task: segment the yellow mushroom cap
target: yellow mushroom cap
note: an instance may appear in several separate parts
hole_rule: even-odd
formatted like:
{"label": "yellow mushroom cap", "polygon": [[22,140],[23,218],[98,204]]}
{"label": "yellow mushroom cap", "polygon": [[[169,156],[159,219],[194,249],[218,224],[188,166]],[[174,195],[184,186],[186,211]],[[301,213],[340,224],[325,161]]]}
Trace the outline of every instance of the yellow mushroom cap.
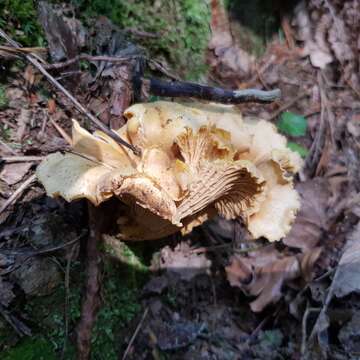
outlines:
{"label": "yellow mushroom cap", "polygon": [[277,240],[286,235],[300,205],[297,194],[292,185],[293,176],[301,166],[301,159],[286,147],[286,139],[278,134],[274,125],[262,120],[244,120],[235,107],[215,104],[182,104],[160,101],[151,103],[133,105],[124,112],[129,121],[118,132],[125,140],[141,149],[142,155],[138,157],[99,130],[91,134],[74,121],[73,126],[73,152],[50,154],[37,168],[38,179],[44,186],[49,196],[60,196],[69,201],[84,198],[97,205],[115,196],[126,210],[123,215],[118,215],[119,237],[125,240],[139,240],[159,238],[180,230],[185,233],[217,214],[229,219],[243,217],[253,237],[263,236],[272,241]]}

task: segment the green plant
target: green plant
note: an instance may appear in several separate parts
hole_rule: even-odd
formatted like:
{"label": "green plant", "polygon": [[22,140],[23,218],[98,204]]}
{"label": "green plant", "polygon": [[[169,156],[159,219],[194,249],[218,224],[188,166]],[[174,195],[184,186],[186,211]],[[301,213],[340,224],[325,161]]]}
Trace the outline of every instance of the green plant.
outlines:
{"label": "green plant", "polygon": [[5,86],[0,84],[0,110],[2,110],[7,107],[8,103],[8,99],[6,95],[6,90]]}
{"label": "green plant", "polygon": [[158,35],[154,37],[136,37],[135,41],[145,46],[150,52],[150,56],[164,56],[176,70],[189,79],[195,79],[200,77],[206,69],[204,58],[210,32],[209,24],[210,20],[210,11],[207,0],[194,1],[190,0],[169,1],[137,0],[128,1],[122,0],[111,2],[104,0],[73,0],[73,4],[77,7],[84,21],[90,17],[96,17],[100,14],[105,15],[121,28],[138,30]]}
{"label": "green plant", "polygon": [[7,352],[1,356],[2,360],[56,360],[55,354],[52,347],[52,344],[48,341],[41,337],[34,337],[30,338],[26,338],[22,341],[15,347],[11,349]]}
{"label": "green plant", "polygon": [[290,140],[287,144],[287,147],[293,151],[298,152],[301,157],[306,158],[306,157],[309,153],[309,150],[306,148],[294,142],[290,142]]}
{"label": "green plant", "polygon": [[[301,137],[306,135],[307,127],[307,121],[305,117],[294,113],[289,111],[285,111],[281,116],[277,124],[278,129],[283,133],[289,136],[294,137]],[[308,155],[309,151],[303,146],[291,141],[289,141],[287,145],[292,151],[298,152],[300,156],[304,158]]]}
{"label": "green plant", "polygon": [[[95,359],[104,360],[113,360],[117,359],[122,339],[120,335],[121,330],[134,318],[141,308],[138,298],[138,293],[144,282],[144,272],[131,266],[118,264],[106,259],[104,269],[102,287],[102,298],[103,302],[98,314],[92,337],[92,352]],[[45,334],[53,352],[58,353],[62,351],[64,342],[65,332],[64,307],[65,297],[65,286],[60,286],[49,296],[30,299],[25,308],[28,317],[34,321],[33,331],[37,334]],[[73,332],[75,326],[80,319],[81,299],[81,292],[83,276],[79,263],[75,263],[72,267],[69,293],[67,314],[69,326],[69,333]],[[68,360],[75,359],[75,349],[72,343],[68,339],[64,358]],[[128,255],[133,258],[133,253]]]}
{"label": "green plant", "polygon": [[36,2],[33,0],[2,0],[0,3],[0,26],[12,37],[23,45],[26,46],[44,46],[44,38],[42,29],[37,19],[37,15]]}
{"label": "green plant", "polygon": [[287,111],[283,113],[282,114],[279,121],[277,125],[279,130],[285,134],[288,135],[296,137],[303,136],[306,134],[307,126],[307,121],[305,117],[301,115],[299,115],[289,111]]}

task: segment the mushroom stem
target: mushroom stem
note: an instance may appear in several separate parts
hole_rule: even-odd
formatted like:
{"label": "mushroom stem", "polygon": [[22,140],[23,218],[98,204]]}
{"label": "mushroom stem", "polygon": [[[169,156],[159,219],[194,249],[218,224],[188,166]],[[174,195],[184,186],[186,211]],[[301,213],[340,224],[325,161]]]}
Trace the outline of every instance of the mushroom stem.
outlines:
{"label": "mushroom stem", "polygon": [[101,210],[88,203],[89,215],[89,236],[86,247],[86,271],[85,290],[81,312],[81,317],[76,330],[77,336],[77,344],[78,360],[86,360],[90,359],[92,329],[96,320],[97,313],[101,303],[100,296],[101,285],[102,259],[101,253],[99,249],[99,244],[101,240],[101,235],[104,221],[104,217]]}

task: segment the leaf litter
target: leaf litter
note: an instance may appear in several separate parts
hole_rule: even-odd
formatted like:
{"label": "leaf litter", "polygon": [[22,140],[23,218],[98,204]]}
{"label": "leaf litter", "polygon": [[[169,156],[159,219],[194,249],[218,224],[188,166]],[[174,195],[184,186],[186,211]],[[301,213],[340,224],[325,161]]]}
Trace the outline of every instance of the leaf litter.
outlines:
{"label": "leaf litter", "polygon": [[[360,134],[358,130],[359,99],[358,52],[357,43],[359,7],[357,0],[347,2],[311,0],[300,4],[292,17],[292,33],[295,38],[295,48],[289,49],[277,36],[268,44],[265,54],[257,59],[247,52],[231,30],[233,19],[221,6],[221,2],[213,2],[213,37],[209,45],[209,60],[212,78],[227,87],[280,87],[284,96],[280,103],[263,106],[248,104],[241,106],[241,112],[246,116],[269,118],[287,103],[291,105],[279,113],[280,117],[288,111],[307,119],[308,130],[288,134],[296,137],[296,143],[308,152],[306,166],[296,178],[295,186],[301,198],[301,207],[290,233],[278,243],[269,245],[265,239],[251,240],[246,228],[235,221],[216,220],[192,232],[185,243],[172,235],[170,245],[161,246],[157,266],[141,294],[144,307],[151,304],[151,310],[134,344],[133,358],[160,351],[173,351],[181,358],[196,358],[193,354],[201,354],[201,358],[221,359],[230,354],[235,358],[292,358],[302,350],[312,358],[334,358],[338,355],[344,358],[355,358],[358,351],[359,286],[357,266],[359,255],[359,148]],[[21,155],[42,155],[65,148],[65,143],[52,126],[45,126],[45,142],[38,141],[36,134],[41,130],[46,110],[66,132],[70,133],[70,115],[74,110],[59,93],[56,97],[56,108],[47,109],[48,99],[38,95],[31,100],[23,90],[21,79],[17,79],[7,88],[8,102],[1,116],[14,126],[6,130],[10,137],[3,138]],[[124,119],[118,119],[123,107],[119,95],[128,82],[128,69],[104,62],[98,69],[98,78],[84,70],[82,80],[91,91],[79,94],[102,119],[104,123],[122,125]],[[1,219],[6,228],[6,236],[1,237],[0,249],[28,245],[23,227],[35,212],[59,211],[65,204],[36,201],[37,196],[44,198],[43,190],[36,184]],[[45,280],[31,289],[21,288],[21,278],[4,276],[0,279],[0,304],[12,312],[17,293],[43,295],[39,288],[52,290],[52,283]],[[1,203],[5,201],[27,173],[32,171],[31,164],[1,164]],[[298,320],[291,316],[288,308],[297,297],[302,299],[298,304]],[[0,259],[0,269],[9,266],[11,259]],[[41,266],[34,266],[33,279],[43,278],[38,276]],[[302,90],[306,95],[291,103]],[[344,315],[345,308],[351,308],[351,316]],[[215,318],[215,309],[222,309],[221,315]],[[76,25],[68,27],[74,36]],[[336,310],[340,319],[334,320]],[[101,39],[93,39],[100,46]],[[113,54],[118,54],[115,46]]]}

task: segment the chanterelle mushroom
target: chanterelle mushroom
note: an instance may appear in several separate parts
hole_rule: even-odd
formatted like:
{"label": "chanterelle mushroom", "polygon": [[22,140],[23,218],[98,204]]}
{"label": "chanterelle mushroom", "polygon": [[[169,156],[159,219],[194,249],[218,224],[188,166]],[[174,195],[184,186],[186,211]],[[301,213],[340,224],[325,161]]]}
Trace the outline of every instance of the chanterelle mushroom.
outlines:
{"label": "chanterelle mushroom", "polygon": [[160,238],[180,230],[185,233],[217,214],[229,219],[242,217],[254,237],[264,236],[271,241],[278,240],[287,234],[300,204],[297,192],[293,189],[292,178],[301,166],[301,158],[286,147],[286,139],[278,134],[274,125],[262,120],[243,120],[241,114],[230,106],[210,104],[182,104],[160,101],[151,103],[133,105],[124,112],[129,122],[118,131],[122,138],[141,149],[143,154],[140,158],[99,130],[91,134],[74,121],[73,126],[73,153],[51,153],[40,165],[37,170],[38,178],[45,188],[49,196],[60,196],[69,201],[85,197],[96,206],[114,196],[121,201],[122,210],[117,219],[121,239],[128,240],[140,240]]}

